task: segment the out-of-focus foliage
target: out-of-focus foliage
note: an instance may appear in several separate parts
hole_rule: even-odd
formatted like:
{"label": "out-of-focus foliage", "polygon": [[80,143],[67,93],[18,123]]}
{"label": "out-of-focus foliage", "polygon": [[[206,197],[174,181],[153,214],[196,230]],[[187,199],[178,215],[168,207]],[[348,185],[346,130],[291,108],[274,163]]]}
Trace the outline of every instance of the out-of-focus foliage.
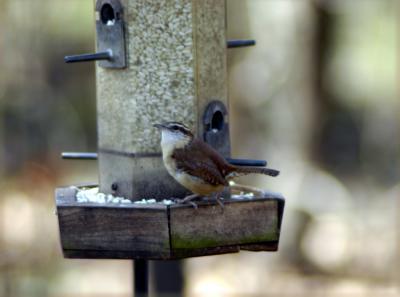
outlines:
{"label": "out-of-focus foliage", "polygon": [[[105,292],[128,292],[130,288],[129,267],[112,264],[103,268],[101,263],[92,263],[87,269],[87,262],[65,261],[62,257],[58,241],[57,219],[54,213],[53,193],[57,185],[97,180],[96,164],[59,161],[60,152],[64,150],[94,150],[96,145],[94,64],[64,65],[63,55],[93,51],[94,45],[93,10],[92,1],[78,0],[59,1],[45,0],[36,1],[14,0],[1,0],[0,6],[0,173],[1,177],[0,216],[0,296],[58,296],[62,294]],[[92,280],[97,280],[96,271],[103,271],[101,277],[110,278],[118,271],[126,277],[111,279],[107,284],[94,286]]]}
{"label": "out-of-focus foliage", "polygon": [[[188,260],[189,268],[202,270],[191,278],[188,290],[197,296],[214,291],[216,296],[240,292],[278,296],[336,296],[347,295],[356,296],[395,295],[398,252],[396,229],[398,225],[399,163],[400,142],[397,136],[400,127],[397,74],[398,62],[397,40],[399,15],[397,1],[251,1],[230,0],[228,4],[228,34],[230,38],[256,38],[257,46],[250,49],[229,51],[229,61],[232,139],[235,156],[266,158],[271,166],[281,169],[282,174],[277,179],[267,180],[263,177],[244,179],[249,183],[282,192],[287,200],[279,255],[243,253],[236,256]],[[211,277],[209,270],[216,271]]]}
{"label": "out-of-focus foliage", "polygon": [[[399,264],[397,226],[400,168],[399,159],[400,141],[398,136],[400,103],[398,99],[398,43],[399,3],[395,0],[285,0],[228,0],[228,38],[255,38],[258,44],[252,48],[228,50],[231,137],[234,157],[266,158],[271,166],[283,172],[278,178],[253,177],[245,182],[282,193],[287,199],[279,253],[248,253],[186,260],[186,296],[193,296],[379,296],[397,296],[396,275]],[[93,64],[64,65],[63,55],[94,51],[93,0],[0,0],[0,165],[1,184],[0,209],[0,296],[95,296],[103,295],[128,296],[131,288],[130,261],[114,261],[64,260],[60,251],[56,218],[54,214],[53,191],[56,186],[97,180],[96,163],[59,160],[59,152],[71,150],[94,151],[96,147],[95,85]]]}

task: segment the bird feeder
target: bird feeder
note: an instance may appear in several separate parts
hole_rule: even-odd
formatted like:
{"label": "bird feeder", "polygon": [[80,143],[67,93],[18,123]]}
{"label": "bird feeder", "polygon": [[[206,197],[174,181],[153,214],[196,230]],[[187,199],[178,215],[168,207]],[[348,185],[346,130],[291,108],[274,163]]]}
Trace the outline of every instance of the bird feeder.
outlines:
{"label": "bird feeder", "polygon": [[[107,203],[78,202],[76,198],[77,187],[59,188],[56,192],[56,201],[61,243],[65,257],[72,258],[172,259],[235,252],[240,250],[277,251],[284,204],[284,200],[279,195],[263,194],[250,199],[226,199],[223,211],[214,201],[199,202],[196,210],[191,205],[165,204],[159,201],[186,196],[187,191],[171,178],[163,165],[160,146],[160,136],[152,124],[164,121],[177,121],[185,123],[201,138],[213,146],[226,158],[230,158],[230,147],[227,78],[227,48],[252,44],[252,41],[226,41],[226,0],[181,0],[171,1],[97,0],[95,4],[95,16],[97,39],[96,53],[66,57],[67,62],[98,60],[96,68],[99,182],[100,191],[106,195],[123,196],[132,203]],[[149,198],[154,198],[157,202],[144,204],[134,203]]]}
{"label": "bird feeder", "polygon": [[152,125],[161,121],[172,120],[185,123],[200,136],[219,140],[217,148],[225,155],[230,155],[227,109],[227,88],[225,18],[225,1],[136,1],[124,1],[124,6],[117,0],[97,0],[96,11],[97,43],[99,52],[107,51],[119,53],[116,57],[99,63],[96,73],[97,81],[98,143],[100,178],[100,188],[103,193],[112,192],[134,200],[150,197],[158,199],[184,195],[186,191],[171,178],[164,168],[160,154],[159,135]]}

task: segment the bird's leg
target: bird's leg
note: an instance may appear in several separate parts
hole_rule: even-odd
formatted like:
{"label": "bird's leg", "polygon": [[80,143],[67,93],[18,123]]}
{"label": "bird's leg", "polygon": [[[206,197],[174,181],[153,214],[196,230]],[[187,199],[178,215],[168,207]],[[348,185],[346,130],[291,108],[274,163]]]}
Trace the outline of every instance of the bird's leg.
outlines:
{"label": "bird's leg", "polygon": [[216,201],[220,206],[223,211],[224,208],[224,204],[220,196],[221,194],[221,192],[218,192],[214,194],[214,197]]}
{"label": "bird's leg", "polygon": [[197,198],[201,196],[197,194],[192,194],[190,195],[189,195],[182,199],[178,199],[176,200],[178,204],[183,204],[188,203],[192,205],[193,207],[197,209],[198,207],[196,203],[192,201],[192,200]]}
{"label": "bird's leg", "polygon": [[185,203],[197,198],[201,196],[198,194],[192,194],[190,195],[189,195],[182,199],[182,203]]}

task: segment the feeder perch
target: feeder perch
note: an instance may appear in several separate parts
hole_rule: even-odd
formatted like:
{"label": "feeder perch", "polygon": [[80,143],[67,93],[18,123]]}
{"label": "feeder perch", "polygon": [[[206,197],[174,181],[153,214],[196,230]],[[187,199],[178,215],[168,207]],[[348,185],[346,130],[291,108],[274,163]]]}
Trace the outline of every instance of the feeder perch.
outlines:
{"label": "feeder perch", "polygon": [[62,249],[66,258],[171,259],[236,252],[241,250],[264,251],[277,251],[284,204],[280,195],[261,195],[251,199],[231,199],[228,192],[223,209],[213,201],[198,202],[198,208],[194,209],[191,205],[165,205],[161,202],[146,205],[134,203],[145,198],[163,199],[180,198],[190,194],[167,173],[161,157],[160,136],[152,124],[167,121],[178,121],[186,124],[202,139],[210,144],[232,163],[259,166],[266,163],[261,160],[243,160],[230,158],[229,116],[227,86],[227,48],[254,45],[252,40],[226,42],[226,0],[177,0],[173,1],[97,0],[95,4],[97,38],[96,53],[64,57],[67,62],[97,61],[96,70],[98,146],[97,154],[66,153],[63,157],[97,159],[99,166],[99,188],[102,193],[128,198],[131,203],[81,203],[76,200],[77,187],[60,188],[56,190],[56,204]]}

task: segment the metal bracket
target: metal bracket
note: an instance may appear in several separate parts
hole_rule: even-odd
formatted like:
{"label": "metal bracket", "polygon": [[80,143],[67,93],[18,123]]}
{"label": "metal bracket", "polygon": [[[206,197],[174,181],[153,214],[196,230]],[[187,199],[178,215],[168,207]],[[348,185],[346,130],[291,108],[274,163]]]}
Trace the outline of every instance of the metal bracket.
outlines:
{"label": "metal bracket", "polygon": [[99,66],[106,68],[126,68],[126,62],[125,39],[124,31],[123,8],[119,0],[97,0],[96,5],[96,21],[97,43],[97,52],[111,52],[112,56],[108,59],[99,61]]}
{"label": "metal bracket", "polygon": [[229,126],[227,121],[227,117],[228,113],[226,108],[224,104],[220,101],[215,100],[210,102],[207,106],[204,112],[203,120],[204,128],[204,141],[209,144],[226,157],[230,156],[230,147]]}

